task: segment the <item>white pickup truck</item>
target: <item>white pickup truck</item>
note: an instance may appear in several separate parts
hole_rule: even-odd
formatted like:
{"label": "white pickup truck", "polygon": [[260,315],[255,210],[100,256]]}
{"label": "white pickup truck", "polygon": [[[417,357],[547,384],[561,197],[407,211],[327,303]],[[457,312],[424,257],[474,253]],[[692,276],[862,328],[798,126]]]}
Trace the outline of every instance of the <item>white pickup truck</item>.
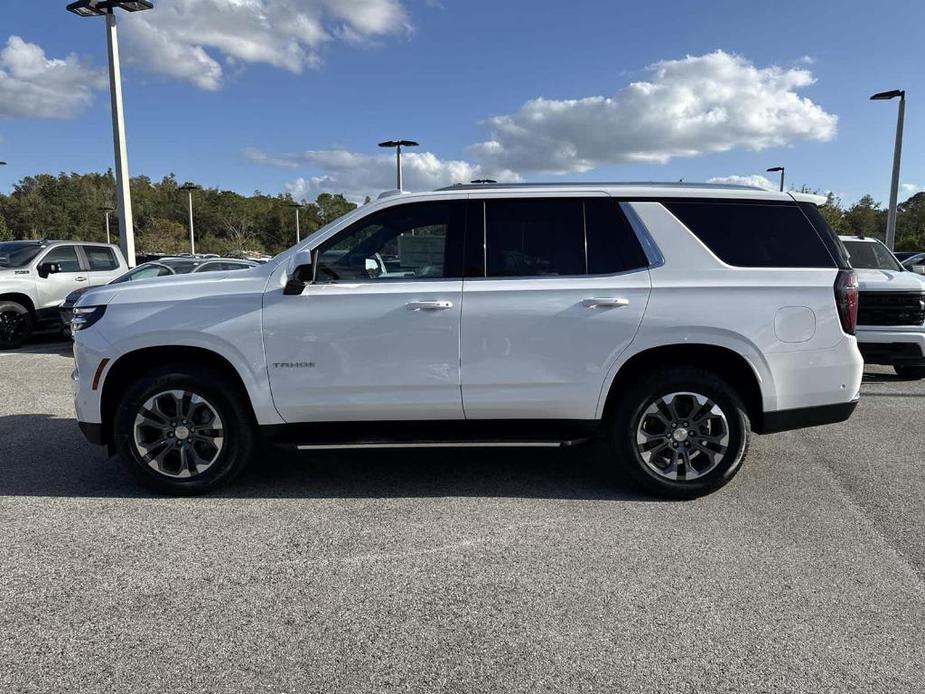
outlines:
{"label": "white pickup truck", "polygon": [[857,272],[859,283],[859,299],[857,337],[860,349],[866,363],[892,366],[899,376],[912,379],[925,379],[925,276],[906,270],[884,244],[875,239],[856,236],[841,236],[842,241],[849,253],[851,265]]}
{"label": "white pickup truck", "polygon": [[102,286],[124,273],[129,268],[118,246],[101,243],[41,240],[0,242],[0,350],[20,347],[36,328],[60,326],[58,308],[68,294],[78,288]]}

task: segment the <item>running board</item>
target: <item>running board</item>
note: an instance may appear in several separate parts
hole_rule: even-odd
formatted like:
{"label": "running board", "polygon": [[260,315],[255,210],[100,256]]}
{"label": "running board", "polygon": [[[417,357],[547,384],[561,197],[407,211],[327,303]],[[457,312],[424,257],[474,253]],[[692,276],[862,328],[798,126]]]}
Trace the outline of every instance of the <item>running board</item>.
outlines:
{"label": "running board", "polygon": [[585,443],[597,437],[602,433],[599,420],[427,420],[417,421],[313,422],[309,423],[265,426],[260,428],[263,437],[271,443],[301,450],[314,450],[412,448],[460,448],[567,447]]}
{"label": "running board", "polygon": [[335,444],[296,444],[295,448],[300,451],[319,450],[393,449],[413,449],[462,448],[552,448],[569,447],[589,442],[592,438],[587,438],[559,441],[483,441],[479,442],[465,441],[389,443],[383,442]]}

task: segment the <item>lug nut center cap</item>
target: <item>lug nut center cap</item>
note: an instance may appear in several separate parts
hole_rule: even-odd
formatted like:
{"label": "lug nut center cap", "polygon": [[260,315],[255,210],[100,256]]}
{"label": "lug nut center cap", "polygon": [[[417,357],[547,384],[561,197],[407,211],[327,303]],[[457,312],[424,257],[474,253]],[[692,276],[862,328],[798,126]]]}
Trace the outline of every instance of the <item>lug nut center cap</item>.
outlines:
{"label": "lug nut center cap", "polygon": [[175,432],[176,438],[180,440],[187,440],[191,433],[188,427],[182,425],[175,428]]}
{"label": "lug nut center cap", "polygon": [[682,442],[687,440],[689,436],[688,430],[683,428],[676,428],[672,434],[672,438],[677,442]]}

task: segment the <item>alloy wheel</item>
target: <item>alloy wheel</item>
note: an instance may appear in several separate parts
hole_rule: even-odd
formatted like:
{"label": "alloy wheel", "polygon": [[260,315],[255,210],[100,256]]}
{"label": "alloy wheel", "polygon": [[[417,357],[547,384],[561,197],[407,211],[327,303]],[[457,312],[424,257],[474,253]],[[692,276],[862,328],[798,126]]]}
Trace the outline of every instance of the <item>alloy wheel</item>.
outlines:
{"label": "alloy wheel", "polygon": [[726,415],[714,401],[703,395],[691,392],[676,392],[654,398],[643,411],[637,424],[636,443],[638,454],[649,471],[662,478],[674,481],[690,481],[704,476],[716,468],[723,460],[727,453],[729,441],[729,427]]}
{"label": "alloy wheel", "polygon": [[206,472],[217,460],[224,446],[224,432],[222,420],[214,406],[200,395],[187,390],[167,390],[152,396],[140,408],[134,421],[134,443],[142,461],[158,473],[176,479],[189,478]]}

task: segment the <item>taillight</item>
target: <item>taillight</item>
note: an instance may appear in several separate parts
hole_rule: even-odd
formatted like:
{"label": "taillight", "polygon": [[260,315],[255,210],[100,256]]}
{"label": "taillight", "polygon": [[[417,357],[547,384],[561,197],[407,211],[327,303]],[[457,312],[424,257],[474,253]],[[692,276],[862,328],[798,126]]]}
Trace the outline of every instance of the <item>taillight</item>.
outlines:
{"label": "taillight", "polygon": [[836,304],[842,327],[845,333],[853,336],[856,331],[858,313],[859,287],[856,273],[852,270],[841,270],[838,274],[834,287]]}

